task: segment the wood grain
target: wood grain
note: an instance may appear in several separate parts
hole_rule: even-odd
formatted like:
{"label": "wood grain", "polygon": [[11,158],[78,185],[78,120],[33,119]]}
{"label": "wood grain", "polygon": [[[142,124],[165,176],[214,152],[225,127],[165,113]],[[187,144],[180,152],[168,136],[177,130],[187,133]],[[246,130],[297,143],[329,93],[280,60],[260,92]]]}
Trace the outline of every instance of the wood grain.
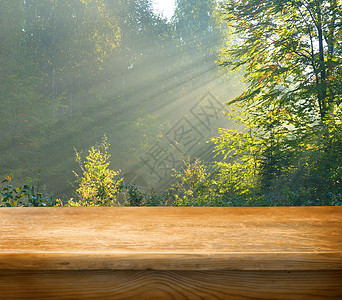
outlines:
{"label": "wood grain", "polygon": [[342,271],[297,271],[293,272],[281,271],[154,271],[149,271],[20,271],[8,271],[0,273],[0,299],[125,299],[139,299],[144,300],[175,299],[179,300],[194,299],[342,299]]}
{"label": "wood grain", "polygon": [[126,208],[0,208],[0,299],[177,299],[342,299],[342,207],[270,208]]}
{"label": "wood grain", "polygon": [[103,208],[0,208],[0,269],[5,270],[182,270],[275,270],[300,271],[309,270],[342,270],[342,207],[294,207],[272,208],[176,208],[164,207],[142,208],[125,207]]}

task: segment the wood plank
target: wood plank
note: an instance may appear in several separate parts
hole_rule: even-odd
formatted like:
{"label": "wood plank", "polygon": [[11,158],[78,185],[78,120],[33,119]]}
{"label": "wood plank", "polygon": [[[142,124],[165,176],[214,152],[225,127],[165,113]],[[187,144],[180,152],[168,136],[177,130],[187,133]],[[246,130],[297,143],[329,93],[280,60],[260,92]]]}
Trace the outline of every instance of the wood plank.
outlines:
{"label": "wood plank", "polygon": [[342,207],[223,208],[158,207],[146,208],[122,207],[105,208],[101,207],[79,208],[57,207],[53,208],[0,208],[0,269],[7,270],[96,270],[100,269],[117,270],[276,270],[342,270]]}
{"label": "wood plank", "polygon": [[154,271],[149,271],[19,271],[12,271],[0,272],[0,299],[121,299],[157,300],[164,299],[175,299],[179,300],[194,299],[301,299],[342,299],[342,271],[296,271],[292,272],[284,271]]}

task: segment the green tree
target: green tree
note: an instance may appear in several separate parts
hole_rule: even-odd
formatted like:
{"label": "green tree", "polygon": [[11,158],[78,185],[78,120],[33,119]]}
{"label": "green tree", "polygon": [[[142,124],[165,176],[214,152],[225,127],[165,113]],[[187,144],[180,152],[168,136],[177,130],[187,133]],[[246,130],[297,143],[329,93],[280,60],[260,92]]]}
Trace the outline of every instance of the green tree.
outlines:
{"label": "green tree", "polygon": [[216,1],[212,0],[197,1],[193,0],[177,0],[175,13],[173,18],[174,28],[174,37],[177,43],[178,50],[180,54],[178,60],[181,67],[178,75],[181,83],[191,83],[190,89],[202,87],[209,88],[209,84],[218,75],[213,71],[219,50],[220,41],[222,34],[218,22],[218,16],[216,13]]}
{"label": "green tree", "polygon": [[[339,118],[341,108],[342,56],[341,39],[342,35],[341,18],[342,10],[341,1],[331,0],[257,1],[227,0],[222,3],[222,10],[228,25],[233,29],[229,47],[223,51],[222,65],[233,70],[242,69],[247,88],[242,94],[228,104],[235,104],[247,112],[250,123],[246,128],[255,128],[258,138],[257,145],[259,145],[258,168],[259,186],[268,197],[273,197],[275,193],[280,198],[284,199],[284,204],[294,203],[287,202],[286,189],[305,190],[311,204],[326,203],[328,189],[335,194],[342,190],[335,184],[342,179],[340,175],[341,161],[336,159],[334,153],[340,142],[337,137],[341,126]],[[324,170],[327,179],[322,183],[315,179],[315,184],[308,183]],[[317,153],[313,153],[310,149],[322,149]],[[336,132],[334,139],[330,132]],[[297,205],[305,202],[296,201]],[[325,161],[324,168],[321,161]]]}
{"label": "green tree", "polygon": [[181,171],[175,171],[174,177],[176,181],[169,190],[173,197],[173,204],[177,206],[210,206],[212,201],[210,185],[209,175],[206,167],[197,159],[192,162],[190,161],[190,157],[186,158],[188,159],[183,159],[184,168],[183,166]]}
{"label": "green tree", "polygon": [[0,125],[1,131],[0,150],[1,154],[0,159],[0,174],[4,176],[9,173],[15,173],[18,178],[22,178],[31,173],[36,173],[40,167],[41,146],[45,141],[49,131],[54,124],[54,120],[51,117],[56,106],[49,94],[44,89],[44,75],[36,58],[37,54],[31,44],[31,34],[28,36],[29,21],[27,17],[27,5],[23,6],[25,2],[0,1],[0,17],[2,29],[2,42],[0,48]]}
{"label": "green tree", "polygon": [[342,51],[340,44],[341,36],[341,1],[262,1],[251,1],[226,1],[223,10],[229,25],[234,27],[235,41],[231,48],[225,51],[229,59],[221,64],[234,69],[243,67],[248,88],[242,95],[234,100],[244,103],[255,117],[261,126],[268,132],[276,128],[280,128],[286,124],[302,130],[308,125],[312,125],[318,120],[323,121],[325,115],[334,111],[341,101],[340,86]]}
{"label": "green tree", "polygon": [[223,155],[223,160],[216,163],[216,170],[214,180],[216,186],[217,192],[225,201],[229,205],[237,206],[242,205],[251,205],[259,200],[258,185],[258,178],[260,170],[261,153],[266,149],[251,119],[247,118],[245,113],[244,117],[230,113],[231,118],[235,120],[237,124],[245,126],[245,133],[237,130],[219,129],[219,136],[212,138],[211,142],[215,144],[215,151],[217,155]]}
{"label": "green tree", "polygon": [[80,197],[78,205],[85,206],[109,206],[118,205],[117,198],[117,194],[119,190],[121,180],[116,178],[119,173],[108,168],[109,164],[110,164],[108,150],[110,145],[107,141],[107,137],[104,137],[101,145],[96,147],[91,147],[91,148],[83,163],[82,161],[80,153],[76,151],[76,160],[82,170],[82,174],[81,176],[74,172],[75,176],[78,178],[79,188],[76,190]]}
{"label": "green tree", "polygon": [[233,101],[244,102],[260,121],[264,129],[268,129],[266,125],[274,121],[274,127],[281,127],[280,120],[299,128],[304,124],[313,123],[320,118],[321,122],[326,114],[333,111],[336,106],[340,104],[340,96],[341,56],[341,28],[340,24],[341,12],[341,1],[324,1],[262,1],[227,1],[224,7],[224,13],[230,26],[235,27],[236,44],[225,52],[231,59],[222,63],[233,69],[243,66],[245,71],[245,79],[249,85],[247,91]]}

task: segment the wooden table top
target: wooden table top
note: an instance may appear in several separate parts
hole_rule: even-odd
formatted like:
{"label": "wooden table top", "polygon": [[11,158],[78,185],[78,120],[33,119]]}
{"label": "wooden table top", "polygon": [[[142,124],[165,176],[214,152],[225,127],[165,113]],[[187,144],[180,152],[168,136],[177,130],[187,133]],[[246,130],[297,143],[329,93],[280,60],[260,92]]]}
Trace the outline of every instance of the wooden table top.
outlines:
{"label": "wooden table top", "polygon": [[237,208],[171,207],[91,207],[87,208],[55,207],[51,208],[0,208],[0,269],[9,270],[161,270],[342,270],[342,207],[287,207]]}

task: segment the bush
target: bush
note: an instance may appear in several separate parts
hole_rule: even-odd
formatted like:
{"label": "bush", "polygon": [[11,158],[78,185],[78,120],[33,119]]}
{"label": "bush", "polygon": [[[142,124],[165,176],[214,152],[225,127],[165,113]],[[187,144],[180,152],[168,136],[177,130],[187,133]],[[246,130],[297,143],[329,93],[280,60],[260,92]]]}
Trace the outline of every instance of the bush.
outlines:
{"label": "bush", "polygon": [[[40,175],[41,171],[40,170],[37,178],[33,179],[29,177],[27,179],[28,184],[14,188],[11,183],[13,178],[13,174],[5,178],[1,183],[0,202],[0,206],[13,207],[17,207],[21,206],[28,207],[34,207],[63,206],[63,202],[59,199],[55,199],[53,195],[49,195],[47,196],[40,192]],[[33,183],[36,182],[36,185]]]}
{"label": "bush", "polygon": [[[76,161],[79,165],[82,171],[82,175],[81,176],[74,172],[75,175],[78,179],[79,188],[76,191],[79,197],[78,205],[83,206],[109,206],[118,205],[117,196],[120,189],[120,184],[122,179],[117,179],[119,172],[117,172],[108,168],[110,163],[109,160],[110,156],[108,153],[109,144],[106,137],[104,137],[101,145],[91,148],[83,163],[82,161],[80,153],[76,151]],[[69,205],[76,205],[73,200],[69,201]]]}

